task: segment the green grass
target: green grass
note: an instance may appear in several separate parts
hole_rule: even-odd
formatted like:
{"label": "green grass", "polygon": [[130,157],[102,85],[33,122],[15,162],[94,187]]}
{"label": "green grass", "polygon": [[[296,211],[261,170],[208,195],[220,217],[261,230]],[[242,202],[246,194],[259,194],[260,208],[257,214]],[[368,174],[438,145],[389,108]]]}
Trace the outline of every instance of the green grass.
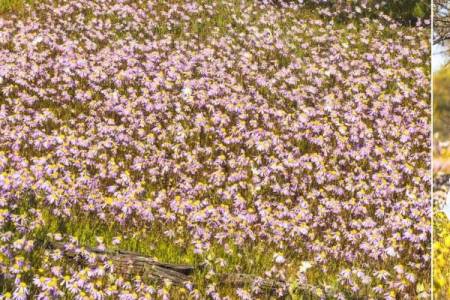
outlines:
{"label": "green grass", "polygon": [[0,0],[0,14],[15,12],[13,13],[19,13],[23,12],[26,4],[31,4],[33,0]]}
{"label": "green grass", "polygon": [[[47,244],[52,240],[51,236],[57,233],[67,236],[74,236],[78,241],[80,246],[97,247],[96,237],[102,237],[108,250],[124,250],[136,252],[153,258],[161,262],[192,265],[197,266],[201,263],[208,262],[215,266],[214,271],[218,273],[243,273],[261,276],[273,267],[273,256],[277,247],[263,241],[246,242],[245,246],[238,246],[231,240],[227,240],[228,251],[220,244],[212,244],[208,252],[201,254],[194,253],[194,246],[190,244],[188,240],[180,244],[164,235],[166,229],[176,229],[169,225],[165,227],[158,225],[143,225],[139,228],[130,224],[121,225],[116,223],[103,221],[97,217],[75,209],[71,210],[71,218],[56,216],[50,208],[45,206],[42,200],[31,196],[24,196],[20,204],[12,210],[15,215],[30,216],[30,212],[36,209],[42,216],[42,225],[27,234],[27,239],[32,239],[38,245],[28,258],[31,263],[31,268],[28,273],[30,279],[41,271],[39,269],[45,269],[46,263],[42,261]],[[211,270],[208,266],[205,270],[197,270],[193,276],[193,283],[199,291],[205,291],[208,284],[216,282],[216,278],[205,276]],[[287,274],[288,282],[294,283],[298,265],[304,260],[312,260],[312,258],[298,256],[293,248],[292,253],[287,253],[289,259],[292,259]],[[336,278],[331,271],[328,276],[323,276],[322,270],[313,268],[308,273],[308,281],[313,282],[325,282],[329,285],[337,285]],[[293,299],[311,299],[309,293],[302,291],[297,291],[292,294]],[[233,295],[234,287],[223,285],[217,289],[223,294]],[[0,291],[11,290],[12,282],[7,281],[0,284]],[[117,236],[123,237],[120,245],[115,245],[111,242]],[[222,267],[217,267],[216,259],[223,259],[227,264]],[[68,258],[65,264],[76,266],[75,262]],[[330,266],[329,271],[339,267],[339,265]],[[5,228],[15,233],[15,227]],[[267,293],[264,299],[272,299]],[[107,215],[106,220],[110,220],[111,216]],[[180,290],[172,290],[176,294]]]}
{"label": "green grass", "polygon": [[[42,215],[43,225],[28,234],[26,239],[31,239],[41,246],[31,253],[29,259],[32,266],[28,275],[32,276],[39,273],[39,269],[46,267],[42,259],[46,244],[51,241],[51,235],[57,233],[67,236],[74,236],[78,241],[80,246],[97,247],[96,237],[102,237],[108,250],[124,250],[136,252],[153,258],[161,262],[192,265],[197,266],[201,263],[208,262],[215,266],[214,271],[218,273],[243,273],[261,276],[274,266],[273,257],[277,247],[264,241],[246,242],[245,246],[238,246],[231,240],[225,240],[229,247],[227,252],[222,244],[213,244],[208,252],[201,254],[194,253],[194,246],[189,243],[189,239],[180,244],[164,235],[164,231],[168,229],[175,229],[177,226],[145,225],[139,227],[128,224],[121,225],[114,222],[104,221],[95,216],[74,208],[70,213],[71,217],[58,217],[46,206],[42,200],[27,196],[13,212],[18,215],[28,215],[33,209],[37,209]],[[339,292],[339,283],[337,282],[336,271],[346,263],[329,262],[327,273],[316,267],[312,267],[307,273],[308,282],[319,284],[323,283]],[[314,259],[306,254],[299,256],[295,248],[285,253],[291,264],[287,268],[287,281],[294,287],[297,270],[302,261],[310,261]],[[216,278],[206,276],[210,269],[208,266],[205,270],[196,271],[193,276],[193,283],[198,290],[204,292],[209,283],[217,282]],[[317,299],[304,290],[296,290],[290,294],[291,299]],[[235,287],[218,285],[218,290],[223,295],[233,295]],[[117,236],[124,237],[119,245],[113,245],[112,240]],[[0,286],[0,290],[9,290],[12,283],[5,282]],[[217,267],[217,259],[223,259],[227,264],[223,267]],[[276,299],[265,293],[262,299]],[[73,261],[67,258],[67,265],[74,265]],[[180,291],[173,288],[174,298]],[[112,216],[107,215],[106,220],[111,220]],[[8,229],[14,231],[14,228]]]}

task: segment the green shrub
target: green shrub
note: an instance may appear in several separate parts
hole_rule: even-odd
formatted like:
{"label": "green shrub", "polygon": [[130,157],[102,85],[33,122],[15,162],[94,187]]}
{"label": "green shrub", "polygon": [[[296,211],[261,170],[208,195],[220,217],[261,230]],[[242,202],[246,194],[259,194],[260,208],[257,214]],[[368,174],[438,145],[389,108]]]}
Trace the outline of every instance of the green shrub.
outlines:
{"label": "green shrub", "polygon": [[[420,0],[391,0],[386,2],[386,3],[383,7],[383,11],[392,17],[399,21],[406,22],[415,22],[419,18],[423,19],[424,18],[429,19],[431,15],[431,8],[430,1]],[[374,4],[381,2],[379,1],[370,1]]]}
{"label": "green shrub", "polygon": [[[391,0],[387,1],[373,0],[295,0],[287,0],[287,2],[303,2],[307,5],[312,6],[322,5],[325,7],[331,7],[332,11],[338,14],[343,18],[367,16],[372,18],[378,16],[381,11],[398,21],[404,24],[415,24],[418,19],[431,19],[431,5],[429,0]],[[356,15],[351,13],[357,11],[356,7],[362,8]]]}

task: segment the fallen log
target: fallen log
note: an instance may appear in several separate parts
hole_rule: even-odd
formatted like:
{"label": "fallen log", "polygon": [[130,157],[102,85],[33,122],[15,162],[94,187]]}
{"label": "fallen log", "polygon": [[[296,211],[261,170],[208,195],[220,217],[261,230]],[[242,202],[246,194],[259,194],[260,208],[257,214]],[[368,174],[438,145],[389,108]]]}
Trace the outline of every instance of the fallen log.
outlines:
{"label": "fallen log", "polygon": [[[194,271],[203,271],[207,265],[203,264],[195,266],[184,264],[173,264],[160,262],[139,253],[121,250],[112,250],[89,247],[82,247],[85,251],[107,256],[112,262],[117,272],[124,275],[139,275],[150,280],[161,281],[169,280],[172,284],[180,286],[185,286],[188,282],[192,283]],[[236,287],[239,286],[248,286],[256,283],[259,288],[267,293],[274,294],[278,289],[287,294],[286,285],[288,283],[281,281],[266,279],[250,274],[240,273],[219,273],[214,275],[218,280],[219,284]],[[75,259],[80,256],[79,248],[75,249],[66,247],[64,243],[58,242],[49,242],[46,247],[53,249],[58,249],[67,257]],[[295,287],[298,292],[302,294],[315,295],[318,287],[308,284]],[[323,296],[334,298],[337,294],[336,291],[322,288]]]}
{"label": "fallen log", "polygon": [[[106,255],[110,257],[113,261],[122,262],[130,262],[133,264],[129,267],[136,265],[141,265],[145,264],[152,265],[175,271],[181,273],[185,275],[191,275],[194,271],[194,267],[190,265],[176,264],[162,263],[155,260],[149,257],[141,255],[141,254],[134,252],[119,250],[114,251],[105,249],[87,247],[83,247],[86,251],[102,255]],[[58,242],[53,242],[48,245],[54,249],[58,249],[64,252],[65,256],[74,257],[78,255],[77,251],[64,247],[64,243]],[[198,266],[201,268],[203,266]]]}
{"label": "fallen log", "polygon": [[[85,251],[101,255],[105,255],[112,261],[114,266],[118,272],[127,275],[137,275],[154,280],[170,280],[174,285],[184,286],[187,282],[191,282],[193,273],[197,270],[203,270],[205,265],[194,266],[190,265],[165,263],[159,262],[149,257],[134,252],[118,250],[114,251],[103,249],[87,247],[82,247]],[[285,282],[263,279],[253,275],[237,273],[222,273],[216,275],[221,284],[232,286],[241,286],[250,285],[257,282],[259,287],[263,290],[272,292],[285,286]],[[64,243],[58,242],[53,242],[48,244],[49,248],[58,249],[67,257],[72,258],[80,257],[80,251],[72,248],[65,247]]]}

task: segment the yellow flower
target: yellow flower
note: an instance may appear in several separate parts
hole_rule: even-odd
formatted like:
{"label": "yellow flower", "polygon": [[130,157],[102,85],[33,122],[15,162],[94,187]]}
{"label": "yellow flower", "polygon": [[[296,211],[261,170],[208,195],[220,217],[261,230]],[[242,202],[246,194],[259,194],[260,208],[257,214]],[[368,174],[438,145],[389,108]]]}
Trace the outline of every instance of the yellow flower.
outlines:
{"label": "yellow flower", "polygon": [[51,287],[57,287],[57,278],[53,277],[49,283],[48,286]]}
{"label": "yellow flower", "polygon": [[445,237],[444,242],[445,245],[448,249],[450,246],[450,236],[446,236],[448,237]]}
{"label": "yellow flower", "polygon": [[108,288],[109,291],[114,291],[112,292],[117,291],[117,286],[115,285],[113,285],[109,287]]}
{"label": "yellow flower", "polygon": [[105,197],[105,203],[108,205],[112,205],[113,203],[114,202],[112,197]]}
{"label": "yellow flower", "polygon": [[445,281],[443,277],[441,276],[437,276],[437,274],[435,274],[434,279],[435,284],[436,284],[440,287],[445,285]]}

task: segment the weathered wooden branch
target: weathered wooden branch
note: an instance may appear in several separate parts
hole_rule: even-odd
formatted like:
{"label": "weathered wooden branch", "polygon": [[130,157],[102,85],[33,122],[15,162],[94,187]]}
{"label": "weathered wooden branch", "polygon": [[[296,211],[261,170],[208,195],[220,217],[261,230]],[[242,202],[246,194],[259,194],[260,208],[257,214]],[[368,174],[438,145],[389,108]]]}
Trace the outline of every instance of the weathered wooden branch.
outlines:
{"label": "weathered wooden branch", "polygon": [[[154,280],[170,280],[173,284],[182,286],[187,282],[192,281],[192,276],[194,271],[203,269],[204,265],[195,266],[179,264],[172,264],[159,262],[149,257],[133,252],[119,250],[115,251],[104,249],[84,247],[86,251],[101,255],[105,255],[113,262],[114,266],[119,273],[127,275],[139,275]],[[280,281],[261,279],[254,275],[237,273],[223,273],[217,275],[220,283],[225,285],[234,286],[242,286],[251,284],[257,282],[262,290],[269,291],[274,291],[286,284]],[[49,247],[53,249],[59,249],[66,257],[75,258],[79,256],[79,252],[74,249],[66,248],[63,243],[57,242],[49,243]]]}
{"label": "weathered wooden branch", "polygon": [[[118,273],[125,275],[140,275],[144,278],[159,281],[169,280],[173,285],[183,286],[188,282],[192,282],[194,272],[205,268],[204,264],[196,266],[181,264],[172,264],[159,262],[147,256],[134,252],[119,250],[115,251],[89,247],[82,247],[88,252],[94,253],[107,256],[112,262]],[[215,275],[220,284],[228,286],[243,286],[250,285],[257,283],[261,290],[271,293],[286,286],[286,282],[281,281],[264,279],[255,275],[239,273],[220,273]],[[75,259],[80,256],[79,250],[64,247],[64,243],[58,242],[52,242],[46,245],[53,249],[59,249],[66,257]],[[313,294],[317,287],[307,284],[297,287],[297,290],[302,293]],[[334,297],[337,292],[325,289],[321,289],[326,297]]]}

